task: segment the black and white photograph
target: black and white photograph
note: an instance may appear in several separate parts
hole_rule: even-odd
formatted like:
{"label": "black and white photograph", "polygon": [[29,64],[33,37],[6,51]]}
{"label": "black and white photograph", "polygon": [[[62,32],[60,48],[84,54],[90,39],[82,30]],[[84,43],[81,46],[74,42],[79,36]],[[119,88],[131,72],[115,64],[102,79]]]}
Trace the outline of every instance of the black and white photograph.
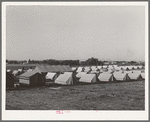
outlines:
{"label": "black and white photograph", "polygon": [[138,2],[3,2],[2,5],[2,52],[3,61],[2,70],[3,75],[2,88],[2,110],[3,114],[2,119],[7,120],[148,120],[148,98],[149,94],[148,89],[148,30],[148,2]]}

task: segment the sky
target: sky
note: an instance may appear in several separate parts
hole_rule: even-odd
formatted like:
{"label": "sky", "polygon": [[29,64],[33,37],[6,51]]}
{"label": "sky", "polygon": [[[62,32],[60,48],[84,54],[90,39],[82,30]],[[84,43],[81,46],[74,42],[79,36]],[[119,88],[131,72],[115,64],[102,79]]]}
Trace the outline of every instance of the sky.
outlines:
{"label": "sky", "polygon": [[18,6],[12,5],[6,7],[6,58],[9,60],[42,60],[46,59],[69,60],[86,60],[92,57],[97,58],[100,60],[104,60],[119,61],[123,60],[130,61],[132,60],[137,61],[145,61],[145,12],[144,7],[140,6]]}

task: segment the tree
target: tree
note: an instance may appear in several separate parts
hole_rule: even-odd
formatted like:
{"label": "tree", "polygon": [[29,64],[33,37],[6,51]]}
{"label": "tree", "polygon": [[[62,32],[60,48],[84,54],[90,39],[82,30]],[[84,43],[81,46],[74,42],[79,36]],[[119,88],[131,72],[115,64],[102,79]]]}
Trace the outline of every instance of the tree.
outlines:
{"label": "tree", "polygon": [[28,64],[32,63],[31,62],[30,58],[28,61]]}
{"label": "tree", "polygon": [[86,65],[98,65],[98,59],[93,57],[91,59],[90,57],[87,61],[86,59]]}

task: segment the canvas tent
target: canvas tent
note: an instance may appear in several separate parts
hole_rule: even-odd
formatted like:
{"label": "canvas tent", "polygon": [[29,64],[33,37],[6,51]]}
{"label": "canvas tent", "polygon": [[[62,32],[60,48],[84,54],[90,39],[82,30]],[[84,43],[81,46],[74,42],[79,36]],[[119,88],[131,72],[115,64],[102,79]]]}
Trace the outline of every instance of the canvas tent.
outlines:
{"label": "canvas tent", "polygon": [[114,81],[114,76],[112,74],[108,73],[101,73],[98,77],[99,81],[105,82],[109,82]]}
{"label": "canvas tent", "polygon": [[83,67],[77,67],[79,68],[75,71],[78,72],[82,72],[83,71]]}
{"label": "canvas tent", "polygon": [[93,69],[91,70],[93,71],[99,71],[99,69],[97,68]]}
{"label": "canvas tent", "polygon": [[13,71],[11,69],[7,69],[7,73],[8,72],[12,74]]}
{"label": "canvas tent", "polygon": [[26,72],[19,76],[19,83],[22,84],[23,84],[31,86],[36,86],[43,85],[45,83],[45,79],[40,73],[32,71],[27,71],[29,72]]}
{"label": "canvas tent", "polygon": [[113,65],[113,67],[118,67],[118,65]]}
{"label": "canvas tent", "polygon": [[90,68],[86,68],[85,67],[84,72],[88,72],[92,70]]}
{"label": "canvas tent", "polygon": [[87,74],[83,75],[80,79],[79,82],[91,83],[95,83],[96,81],[96,75],[94,74]]}
{"label": "canvas tent", "polygon": [[29,69],[26,71],[33,71],[33,69]]}
{"label": "canvas tent", "polygon": [[129,73],[128,75],[131,80],[141,80],[142,78],[141,74],[137,73]]}
{"label": "canvas tent", "polygon": [[60,74],[59,76],[55,81],[56,84],[68,85],[72,85],[73,84],[73,80],[72,75],[65,73],[67,74]]}
{"label": "canvas tent", "polygon": [[11,73],[15,76],[21,75],[19,74],[21,73],[17,70],[15,70]]}
{"label": "canvas tent", "polygon": [[113,74],[116,81],[129,81],[131,79],[129,77],[126,73],[116,72],[114,73]]}
{"label": "canvas tent", "polygon": [[92,69],[89,67],[83,67],[86,69]]}
{"label": "canvas tent", "polygon": [[90,72],[91,70],[87,68],[87,69],[84,70],[84,72]]}
{"label": "canvas tent", "polygon": [[134,69],[137,69],[139,67],[137,66],[133,66]]}
{"label": "canvas tent", "polygon": [[70,68],[74,71],[78,68],[75,67]]}
{"label": "canvas tent", "polygon": [[141,70],[133,70],[133,73],[137,73],[141,74]]}
{"label": "canvas tent", "polygon": [[107,65],[103,65],[103,68],[107,68],[108,66]]}
{"label": "canvas tent", "polygon": [[88,73],[85,72],[80,72],[75,76],[78,78],[80,78],[84,75]]}
{"label": "canvas tent", "polygon": [[136,67],[140,68],[138,69],[142,69],[143,66],[140,65]]}
{"label": "canvas tent", "polygon": [[39,66],[35,66],[37,67],[33,70],[40,73],[54,72],[72,72],[73,71],[70,66],[64,65],[55,65],[57,66],[53,65],[52,66],[48,65],[44,65],[46,66],[42,65],[37,65]]}
{"label": "canvas tent", "polygon": [[96,69],[96,66],[91,66],[92,71],[93,70]]}
{"label": "canvas tent", "polygon": [[115,67],[116,72],[117,71],[121,70],[121,67]]}
{"label": "canvas tent", "polygon": [[126,70],[132,70],[133,68],[133,66],[126,66]]}
{"label": "canvas tent", "polygon": [[109,70],[106,68],[102,68],[104,69],[100,69],[100,72],[107,72]]}
{"label": "canvas tent", "polygon": [[122,71],[122,73],[127,73],[125,74],[133,73],[133,71]]}
{"label": "canvas tent", "polygon": [[107,72],[108,73],[112,73],[115,72],[109,69]]}
{"label": "canvas tent", "polygon": [[103,67],[101,66],[96,67],[99,69],[100,69]]}
{"label": "canvas tent", "polygon": [[18,69],[19,72],[23,72],[23,69]]}
{"label": "canvas tent", "polygon": [[58,78],[57,73],[54,73],[48,72],[46,76],[45,75],[46,80],[48,80],[52,81],[56,80],[57,76]]}
{"label": "canvas tent", "polygon": [[97,73],[96,74],[101,73],[98,71],[92,71],[89,73],[93,74]]}

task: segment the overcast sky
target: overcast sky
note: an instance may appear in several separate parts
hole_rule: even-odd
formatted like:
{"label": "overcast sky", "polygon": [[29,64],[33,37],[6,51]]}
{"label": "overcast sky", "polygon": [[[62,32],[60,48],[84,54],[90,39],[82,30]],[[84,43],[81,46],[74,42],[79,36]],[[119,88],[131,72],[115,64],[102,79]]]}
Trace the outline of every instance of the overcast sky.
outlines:
{"label": "overcast sky", "polygon": [[58,6],[7,6],[6,11],[6,58],[9,60],[27,60],[29,59],[34,60],[53,59],[66,60],[70,59],[74,60],[78,59],[81,60],[85,60],[92,57],[98,58],[100,60],[140,60],[144,61],[145,55],[145,12],[144,7],[136,6],[111,6],[107,7],[101,6]]}

